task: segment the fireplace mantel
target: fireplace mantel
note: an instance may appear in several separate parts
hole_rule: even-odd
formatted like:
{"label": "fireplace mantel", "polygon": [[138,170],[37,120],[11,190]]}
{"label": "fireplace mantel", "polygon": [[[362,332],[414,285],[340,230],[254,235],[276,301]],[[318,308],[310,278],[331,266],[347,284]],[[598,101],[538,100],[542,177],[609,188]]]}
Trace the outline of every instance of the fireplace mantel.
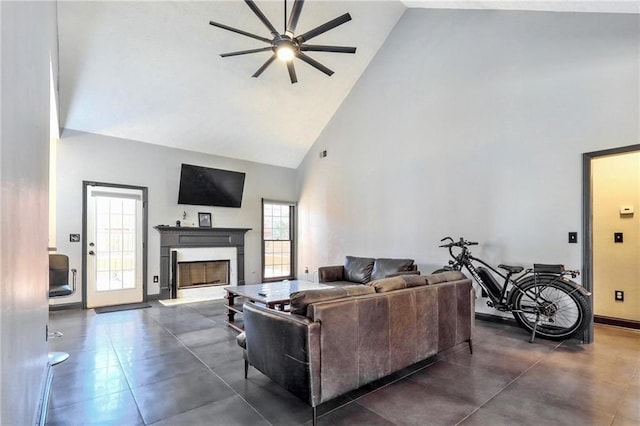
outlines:
{"label": "fireplace mantel", "polygon": [[215,228],[193,227],[177,227],[171,226],[159,225],[154,227],[160,234],[160,299],[167,299],[176,296],[171,294],[170,287],[170,274],[171,250],[176,248],[199,247],[235,247],[237,251],[237,259],[238,285],[245,285],[244,272],[244,244],[245,234],[252,228]]}

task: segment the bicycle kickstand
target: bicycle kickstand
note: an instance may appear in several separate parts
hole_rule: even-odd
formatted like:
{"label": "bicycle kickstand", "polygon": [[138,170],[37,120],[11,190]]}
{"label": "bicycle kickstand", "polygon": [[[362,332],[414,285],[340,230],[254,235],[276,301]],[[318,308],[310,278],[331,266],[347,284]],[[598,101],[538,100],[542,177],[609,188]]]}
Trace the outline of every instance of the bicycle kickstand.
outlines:
{"label": "bicycle kickstand", "polygon": [[536,315],[536,320],[534,324],[531,337],[529,341],[529,343],[534,343],[535,336],[537,327],[539,320],[540,315],[538,312]]}

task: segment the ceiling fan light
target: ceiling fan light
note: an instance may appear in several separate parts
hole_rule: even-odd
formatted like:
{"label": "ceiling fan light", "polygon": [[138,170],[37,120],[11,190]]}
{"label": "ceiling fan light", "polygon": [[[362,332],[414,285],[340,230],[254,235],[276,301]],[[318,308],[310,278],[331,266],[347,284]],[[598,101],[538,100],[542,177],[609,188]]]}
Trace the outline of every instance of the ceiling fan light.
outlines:
{"label": "ceiling fan light", "polygon": [[294,52],[292,48],[288,46],[282,46],[278,48],[276,52],[278,59],[285,62],[292,60],[294,56]]}

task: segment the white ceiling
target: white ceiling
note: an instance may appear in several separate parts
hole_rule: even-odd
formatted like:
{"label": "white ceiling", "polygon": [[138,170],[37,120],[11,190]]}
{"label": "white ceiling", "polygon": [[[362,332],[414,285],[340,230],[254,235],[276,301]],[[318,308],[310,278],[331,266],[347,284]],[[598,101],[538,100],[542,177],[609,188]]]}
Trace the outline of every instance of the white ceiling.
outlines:
{"label": "white ceiling", "polygon": [[[211,20],[270,38],[268,30],[241,0],[227,1],[112,2],[102,1],[62,1],[58,2],[60,119],[62,127],[206,153],[293,168],[297,167],[376,53],[407,7],[481,8],[638,13],[637,1],[391,1],[339,1],[309,0],[305,3],[296,32],[304,32],[349,11],[353,20],[313,39],[310,44],[357,46],[356,55],[310,52],[312,57],[336,72],[331,78],[299,61],[295,62],[299,83],[291,85],[285,65],[275,62],[257,79],[250,76],[270,57],[268,52],[221,59],[220,53],[264,47],[265,43],[208,25]],[[257,1],[258,6],[278,29],[284,25],[283,1]]]}

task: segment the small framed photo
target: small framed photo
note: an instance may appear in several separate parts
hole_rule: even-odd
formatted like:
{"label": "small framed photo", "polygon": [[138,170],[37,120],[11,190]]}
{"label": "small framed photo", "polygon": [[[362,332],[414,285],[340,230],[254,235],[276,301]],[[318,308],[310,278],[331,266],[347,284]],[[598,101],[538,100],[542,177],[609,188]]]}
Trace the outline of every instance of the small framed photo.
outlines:
{"label": "small framed photo", "polygon": [[198,215],[199,223],[199,227],[212,227],[211,213],[199,212]]}

